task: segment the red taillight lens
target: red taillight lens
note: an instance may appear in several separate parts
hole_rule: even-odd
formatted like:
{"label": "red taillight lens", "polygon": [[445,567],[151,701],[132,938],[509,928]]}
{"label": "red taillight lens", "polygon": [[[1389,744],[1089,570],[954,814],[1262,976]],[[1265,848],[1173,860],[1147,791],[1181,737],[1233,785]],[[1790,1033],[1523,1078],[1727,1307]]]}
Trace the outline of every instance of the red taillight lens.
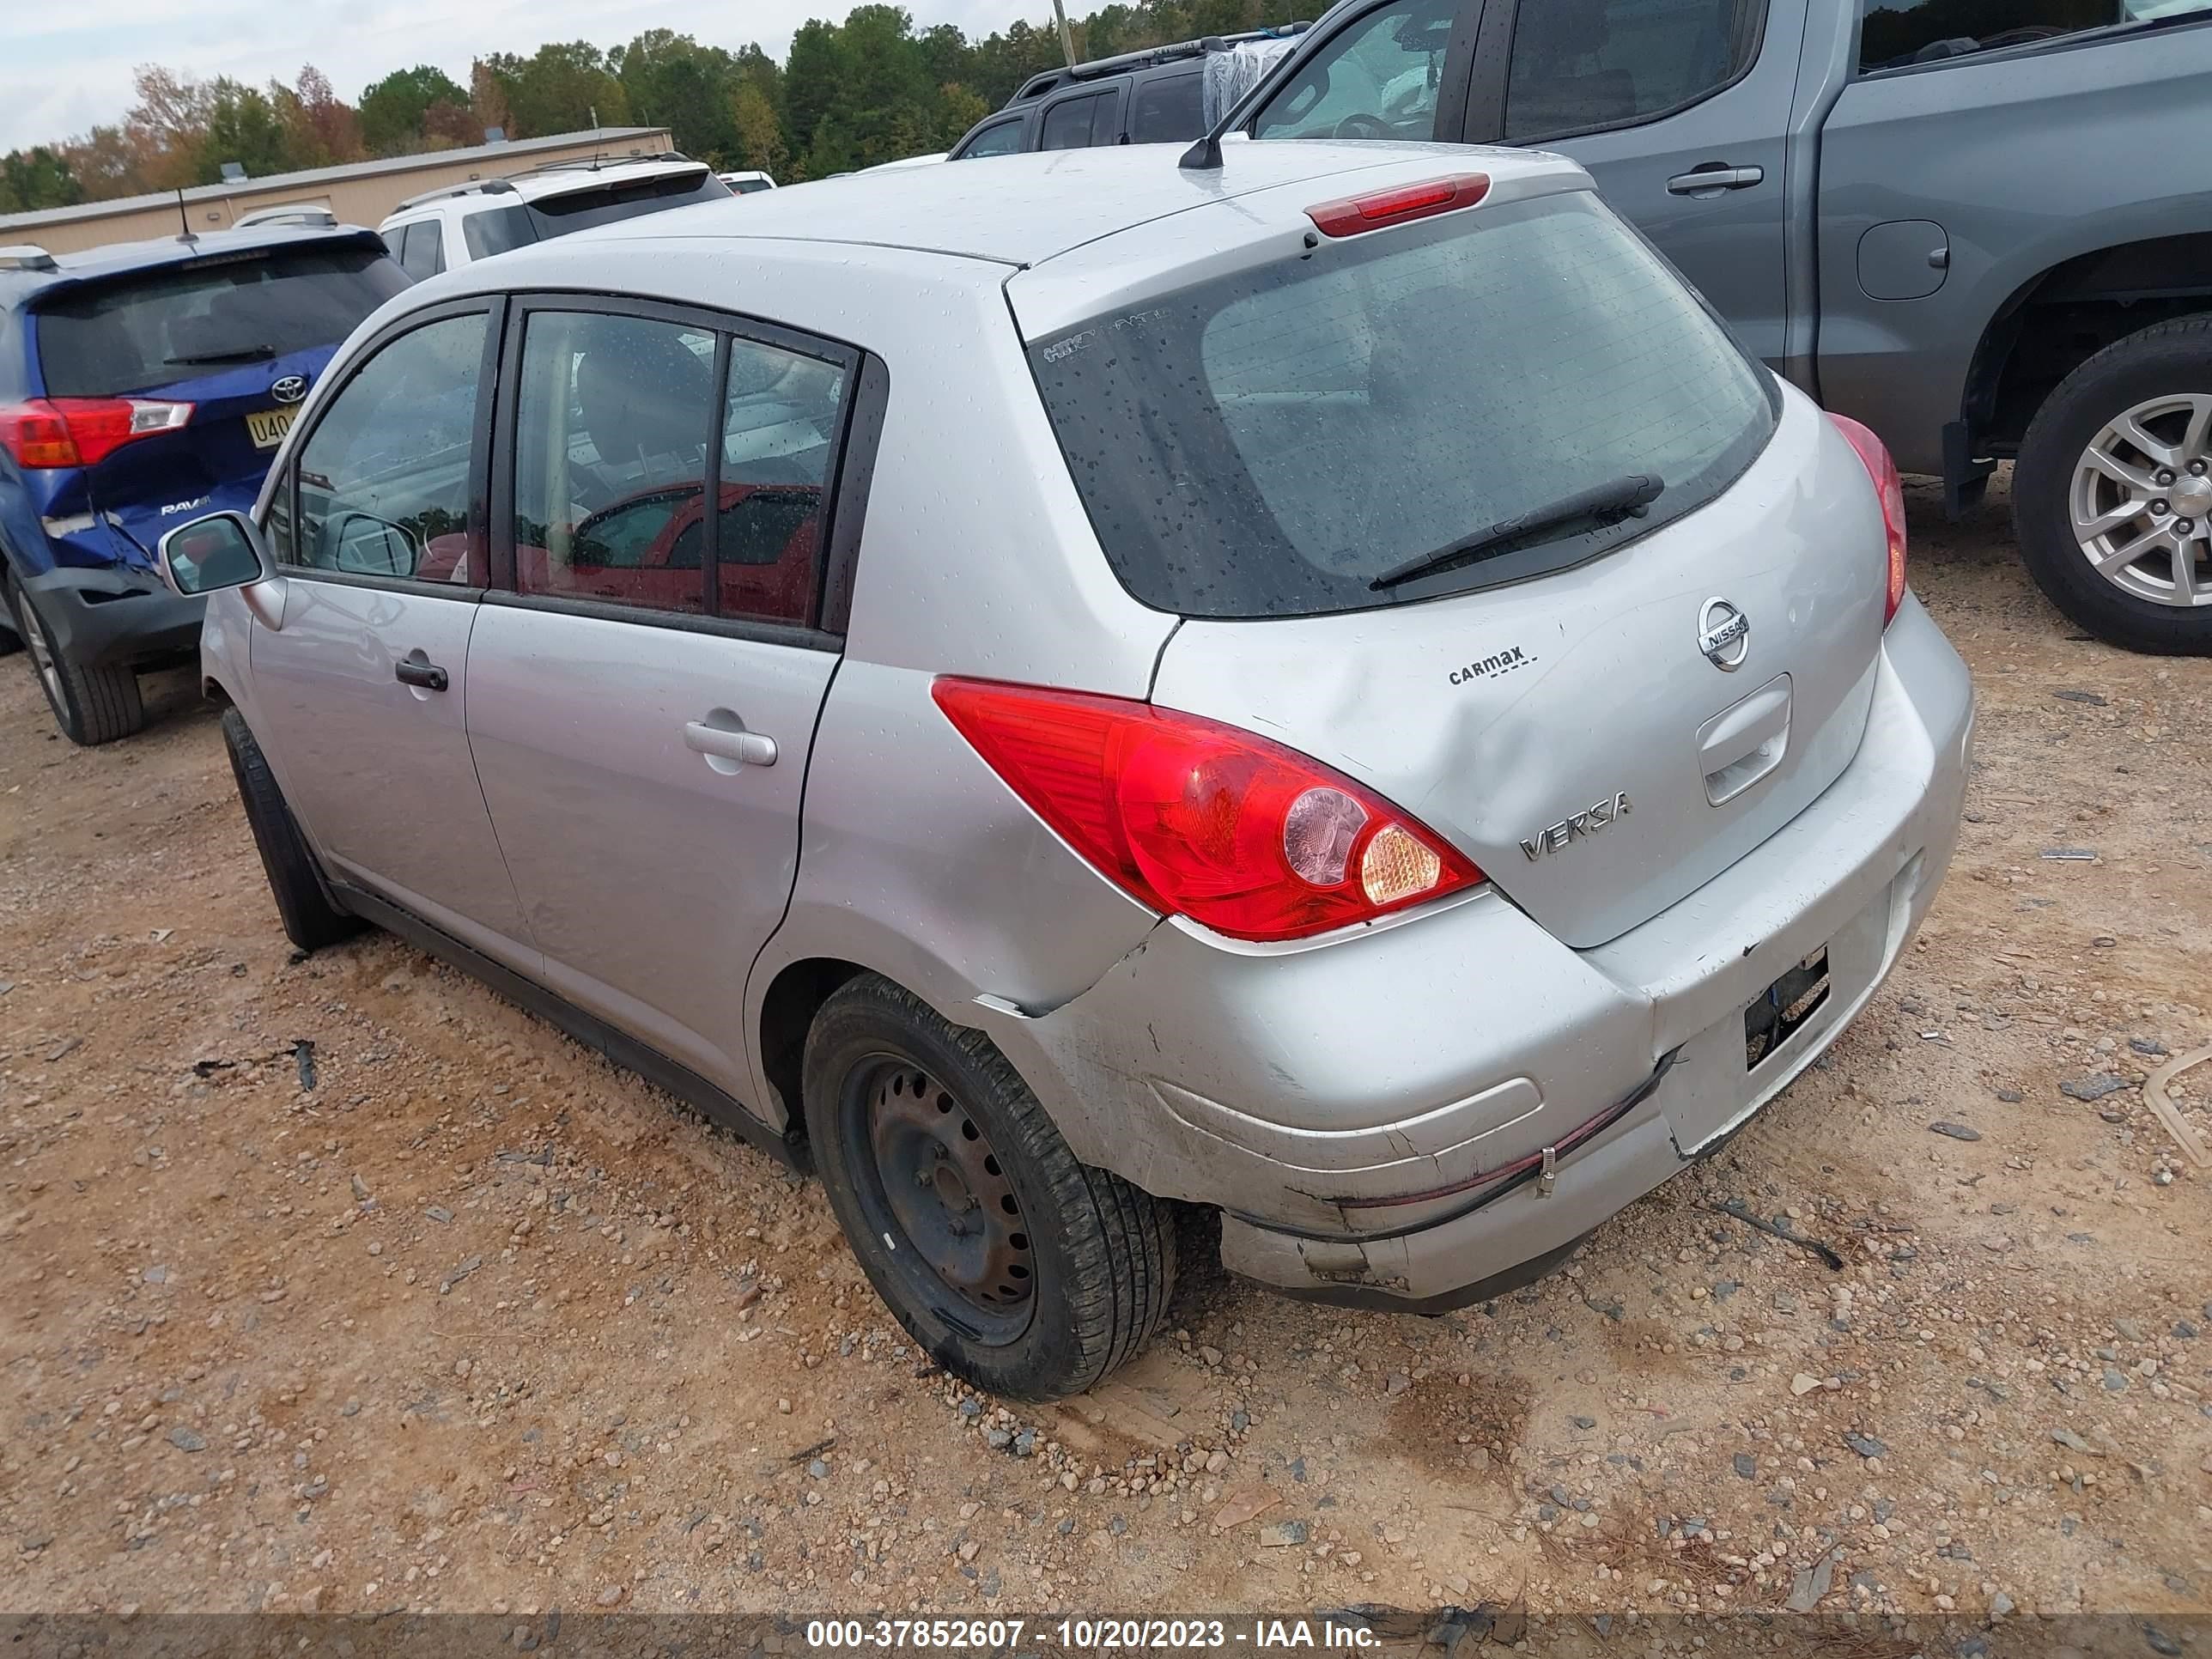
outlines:
{"label": "red taillight lens", "polygon": [[1487,174],[1474,173],[1449,176],[1361,196],[1333,200],[1311,206],[1305,211],[1317,229],[1334,238],[1340,238],[1475,205],[1486,198],[1492,181]]}
{"label": "red taillight lens", "polygon": [[136,439],[181,428],[191,420],[193,404],[121,398],[56,398],[0,407],[0,441],[20,468],[36,470],[93,465]]}
{"label": "red taillight lens", "polygon": [[1887,541],[1887,559],[1884,627],[1895,617],[1905,591],[1907,549],[1905,513],[1900,476],[1886,446],[1868,427],[1848,417],[1831,413],[1827,417],[1850,444],[1870,474],[1880,500]]}
{"label": "red taillight lens", "polygon": [[1440,838],[1350,779],[1291,750],[1235,727],[1131,700],[946,678],[935,682],[933,696],[952,724],[1010,787],[1084,858],[1144,903],[1237,938],[1264,941],[1300,938],[1363,921],[1482,881],[1480,871]]}

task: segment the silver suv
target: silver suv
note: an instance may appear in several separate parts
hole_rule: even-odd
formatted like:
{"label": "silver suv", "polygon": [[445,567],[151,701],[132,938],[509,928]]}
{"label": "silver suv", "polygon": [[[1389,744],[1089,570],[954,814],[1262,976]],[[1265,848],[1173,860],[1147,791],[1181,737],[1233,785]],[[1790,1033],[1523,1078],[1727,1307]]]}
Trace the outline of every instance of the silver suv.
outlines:
{"label": "silver suv", "polygon": [[1234,145],[1219,172],[1179,172],[1174,149],[1128,147],[861,177],[585,234],[485,263],[374,315],[315,392],[254,514],[204,519],[167,540],[171,580],[210,601],[204,664],[287,933],[310,950],[374,921],[454,961],[780,1155],[811,1159],[871,1279],[927,1353],[993,1391],[1037,1398],[1085,1388],[1132,1354],[1163,1317],[1176,1273],[1178,1205],[1217,1212],[1228,1267],[1297,1297],[1425,1311],[1488,1297],[1542,1273],[1602,1220],[1731,1133],[1837,1038],[1912,935],[1954,852],[1972,715],[1966,669],[1905,586],[1901,492],[1882,449],[1760,368],[1562,159],[1374,144]]}

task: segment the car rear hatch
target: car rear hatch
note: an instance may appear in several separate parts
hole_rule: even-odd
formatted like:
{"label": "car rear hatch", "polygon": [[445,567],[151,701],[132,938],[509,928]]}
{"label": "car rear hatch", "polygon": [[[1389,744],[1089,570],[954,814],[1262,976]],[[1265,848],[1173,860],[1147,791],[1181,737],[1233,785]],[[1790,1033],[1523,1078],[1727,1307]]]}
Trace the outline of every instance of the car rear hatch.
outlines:
{"label": "car rear hatch", "polygon": [[250,507],[306,392],[353,327],[406,283],[380,245],[365,236],[234,250],[54,290],[36,308],[36,341],[44,398],[67,414],[87,462],[82,471],[83,509],[110,531],[116,556],[143,563],[165,531],[209,509]]}
{"label": "car rear hatch", "polygon": [[[1844,769],[1863,735],[1884,621],[1887,541],[1865,466],[1812,406],[1781,390],[1570,168],[1461,152],[1498,174],[1486,186],[1454,185],[1474,204],[1369,220],[1339,198],[1352,187],[1372,201],[1439,165],[1433,151],[1418,162],[1238,198],[1097,244],[1009,285],[1044,401],[1106,556],[1137,599],[1187,618],[1162,653],[1153,701],[1264,733],[1352,775],[1452,842],[1549,932],[1577,948],[1601,945],[1686,896],[1794,817]],[[1545,527],[1543,509],[1611,490],[1615,508]],[[1424,557],[1519,522],[1429,574],[1389,580]],[[1616,486],[1643,476],[1664,485],[1637,517],[1618,508],[1644,491]]]}

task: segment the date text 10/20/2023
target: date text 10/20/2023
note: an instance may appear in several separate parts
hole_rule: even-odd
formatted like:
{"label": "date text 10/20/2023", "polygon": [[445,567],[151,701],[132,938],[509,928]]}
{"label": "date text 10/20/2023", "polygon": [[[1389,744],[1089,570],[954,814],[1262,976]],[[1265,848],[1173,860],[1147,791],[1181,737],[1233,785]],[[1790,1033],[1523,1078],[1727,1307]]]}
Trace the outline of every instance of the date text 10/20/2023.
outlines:
{"label": "date text 10/20/2023", "polygon": [[999,1619],[816,1620],[808,1621],[804,1632],[808,1648],[825,1652],[971,1650],[1000,1653],[1022,1647],[1066,1651],[1151,1650],[1221,1649],[1346,1650],[1377,1647],[1382,1638],[1364,1626],[1332,1620],[1107,1618],[1057,1620]]}

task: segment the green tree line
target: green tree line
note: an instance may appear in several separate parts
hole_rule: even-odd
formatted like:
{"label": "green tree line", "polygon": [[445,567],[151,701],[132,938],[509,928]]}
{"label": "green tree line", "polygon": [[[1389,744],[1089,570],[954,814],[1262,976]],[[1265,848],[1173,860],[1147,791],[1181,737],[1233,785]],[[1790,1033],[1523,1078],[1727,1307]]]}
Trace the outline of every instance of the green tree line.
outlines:
{"label": "green tree line", "polygon": [[[947,23],[918,30],[908,10],[890,3],[860,4],[840,22],[812,20],[799,28],[781,64],[754,43],[730,48],[661,28],[607,48],[586,41],[547,44],[529,55],[495,52],[471,64],[465,85],[436,65],[421,64],[384,76],[348,104],[314,67],[260,88],[226,76],[198,81],[151,64],[136,72],[134,105],[118,123],[0,156],[0,212],[58,207],[219,181],[224,163],[239,163],[250,177],[478,143],[492,127],[515,139],[617,125],[666,126],[681,150],[724,168],[760,168],[786,181],[815,178],[946,148],[1036,72],[1063,62],[1055,24],[1021,20],[977,40]],[[1142,0],[1107,5],[1071,22],[1079,58],[1098,58],[1172,41],[1285,22],[1298,12],[1290,0]]]}

